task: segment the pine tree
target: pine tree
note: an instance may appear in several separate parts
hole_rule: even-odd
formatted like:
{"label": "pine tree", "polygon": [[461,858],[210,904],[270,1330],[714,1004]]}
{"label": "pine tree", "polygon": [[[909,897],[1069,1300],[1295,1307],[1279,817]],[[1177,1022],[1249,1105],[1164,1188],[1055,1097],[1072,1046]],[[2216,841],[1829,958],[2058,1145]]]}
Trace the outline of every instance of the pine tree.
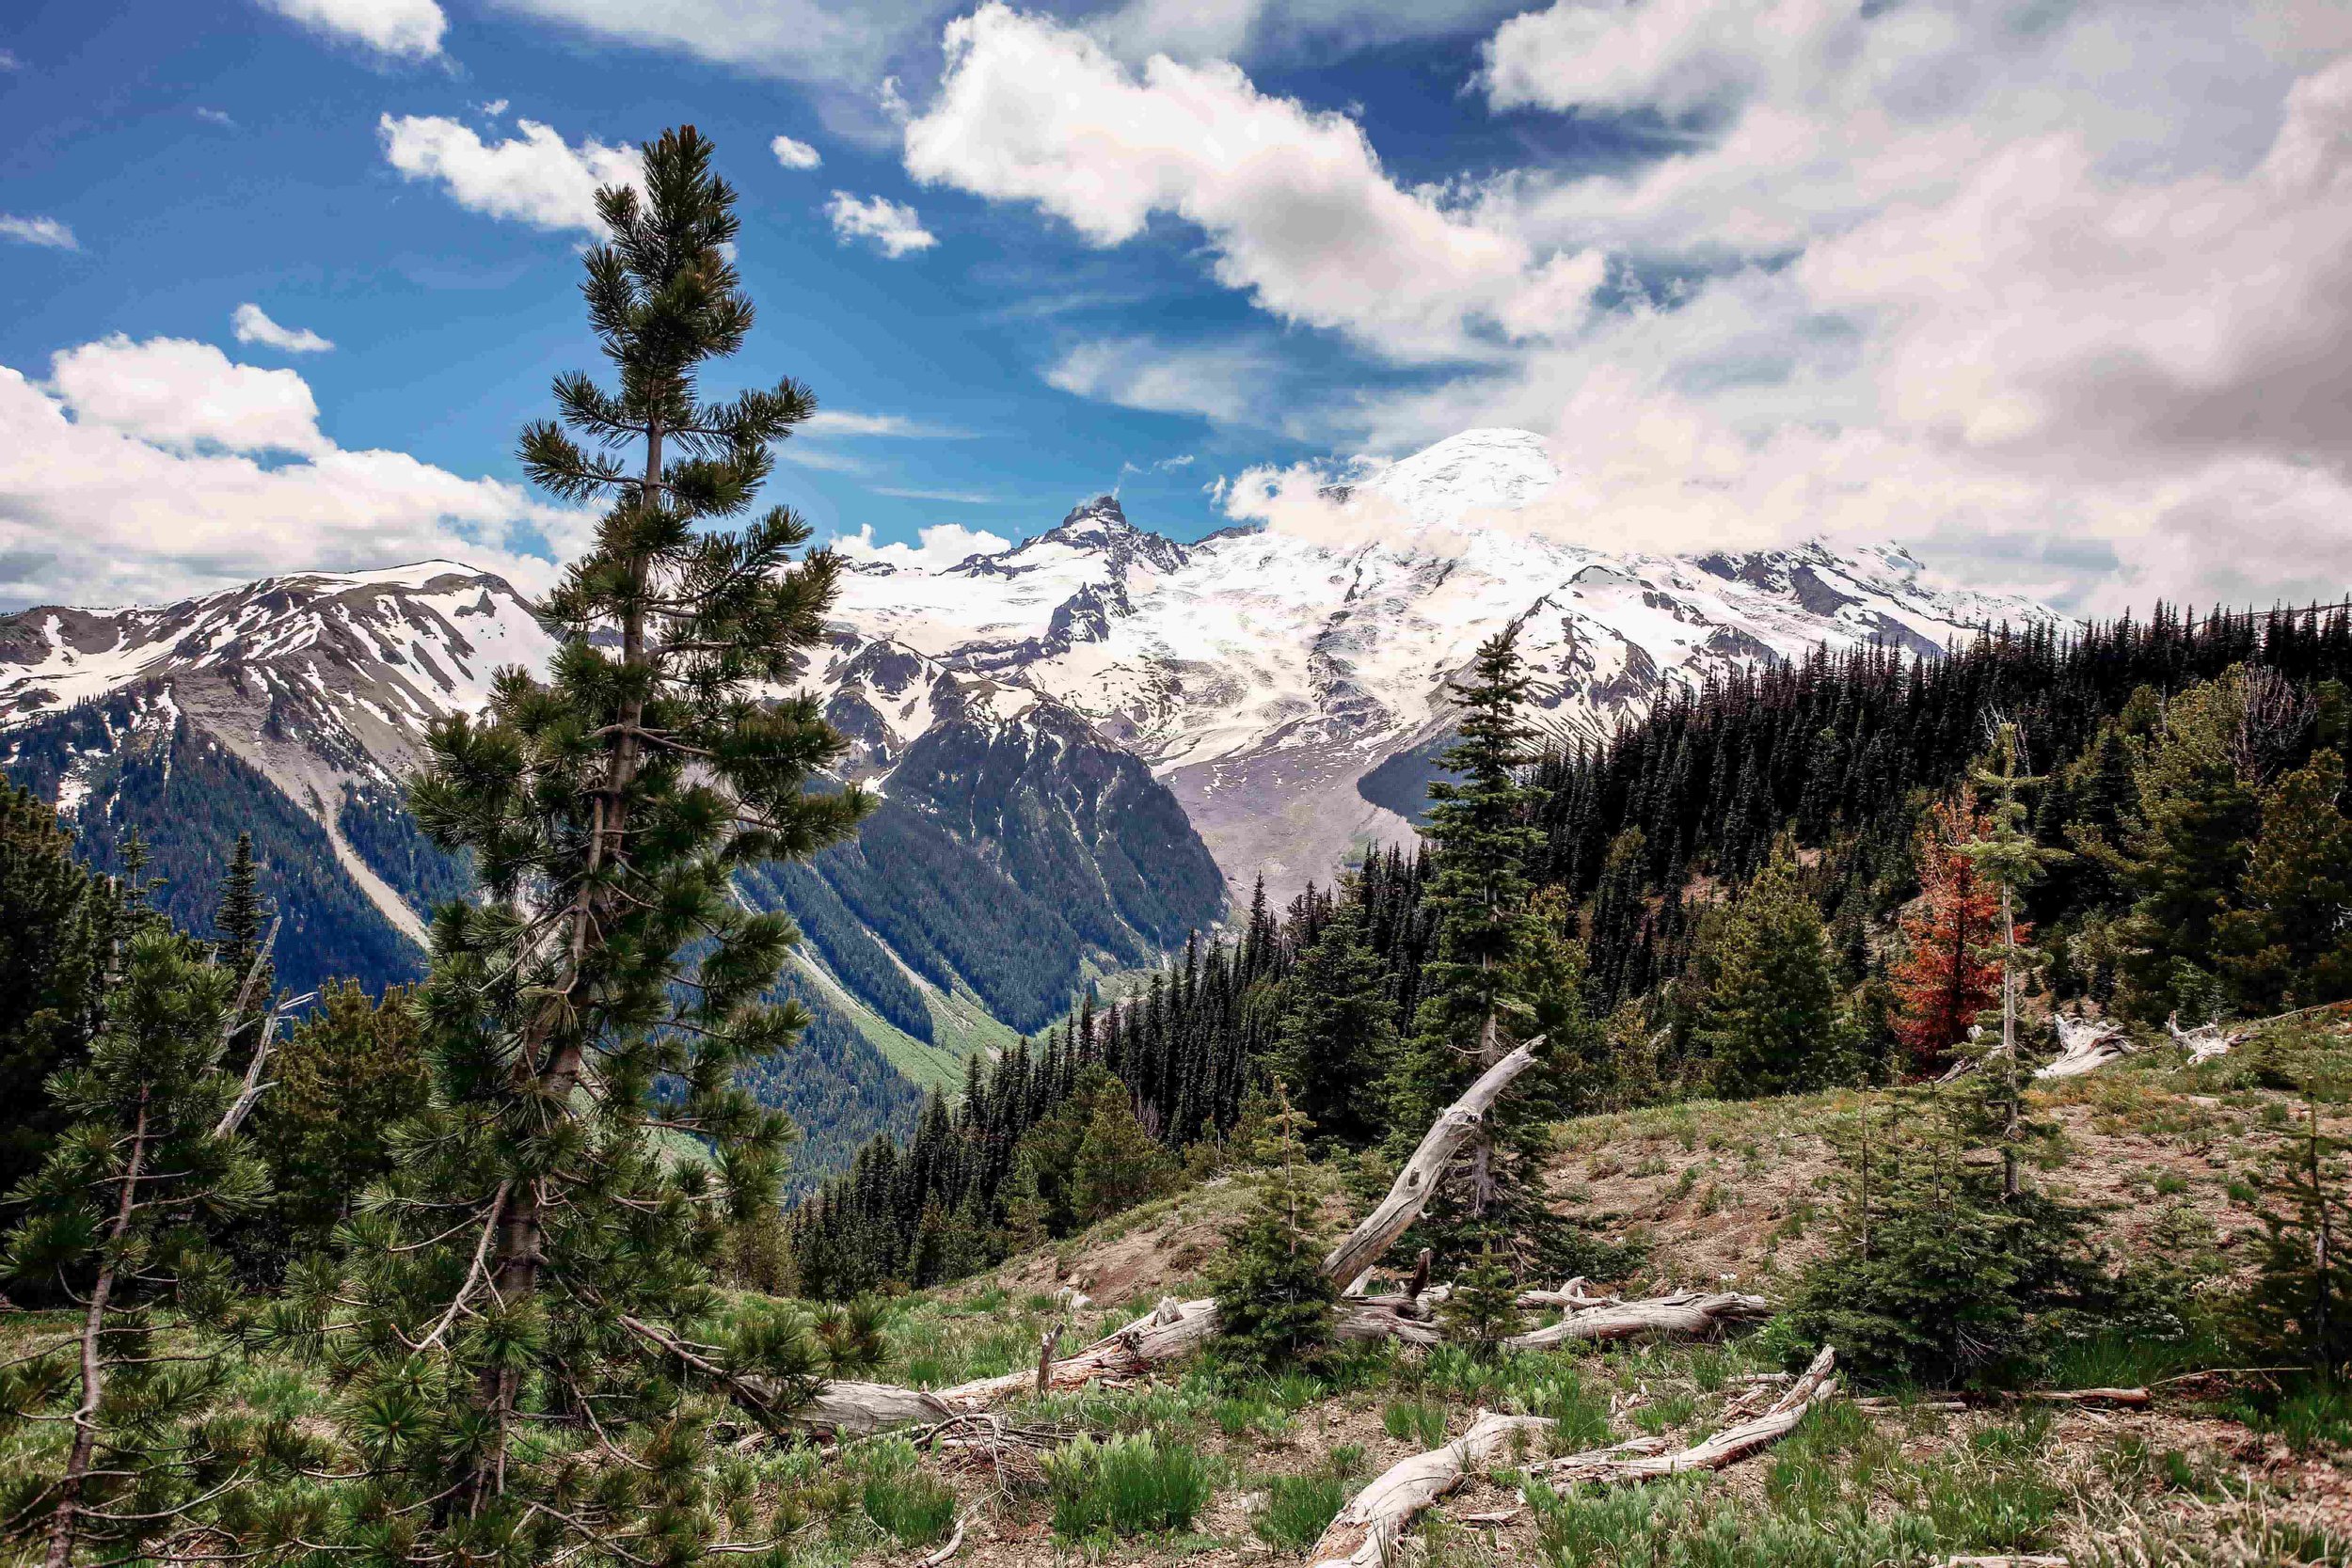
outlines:
{"label": "pine tree", "polygon": [[[410,800],[420,823],[444,849],[470,852],[482,897],[437,912],[430,972],[418,995],[436,1082],[434,1109],[402,1133],[393,1176],[351,1224],[345,1280],[319,1279],[304,1300],[357,1386],[347,1409],[376,1495],[424,1533],[413,1550],[455,1556],[697,1555],[725,1527],[710,1505],[705,1427],[714,1392],[772,1416],[805,1395],[836,1361],[801,1322],[713,1323],[709,1272],[730,1223],[773,1203],[789,1126],[738,1085],[739,1069],[788,1047],[807,1015],[768,1001],[794,933],[783,915],[749,913],[733,895],[735,868],[811,854],[851,832],[868,799],[807,787],[843,747],[811,698],[761,696],[796,679],[835,590],[833,557],[790,558],[810,531],[781,507],[732,532],[708,525],[744,513],[773,463],[769,447],[815,411],[814,397],[791,381],[713,404],[698,392],[703,368],[739,350],[754,318],[731,261],[735,192],[710,171],[711,145],[688,126],[643,148],[644,185],[596,193],[608,238],[586,252],[583,297],[617,388],[572,372],[554,383],[562,421],[526,427],[519,454],[533,481],[566,499],[609,499],[595,542],[537,610],[562,639],[548,680],[501,672],[485,716],[437,724]],[[595,1497],[573,1497],[573,1462],[536,1434],[551,1424],[628,1461],[606,1466]],[[710,1160],[673,1158],[658,1137],[700,1141]]]}
{"label": "pine tree", "polygon": [[1070,1191],[1073,1224],[1082,1227],[1108,1217],[1163,1192],[1173,1172],[1168,1154],[1146,1132],[1123,1091],[1097,1094],[1070,1168]]}
{"label": "pine tree", "polygon": [[1216,1354],[1242,1367],[1269,1370],[1313,1358],[1331,1338],[1336,1290],[1322,1272],[1321,1227],[1317,1221],[1320,1188],[1306,1162],[1306,1139],[1315,1129],[1303,1113],[1293,1106],[1279,1079],[1274,1085],[1274,1108],[1263,1121],[1264,1135],[1249,1154],[1266,1172],[1246,1215],[1226,1236],[1226,1246],[1210,1273],[1209,1287],[1217,1304]]}
{"label": "pine tree", "polygon": [[2233,671],[2230,678],[2184,692],[2167,705],[2140,771],[2141,819],[2118,862],[2119,872],[2139,895],[2122,932],[2129,945],[2123,963],[2129,985],[2118,1005],[2147,1022],[2185,1010],[2185,1022],[2202,1022],[2202,1003],[2215,992],[2211,972],[2217,922],[2234,903],[2260,817],[2260,799],[2239,772],[2233,747],[2243,715],[2243,679]]}
{"label": "pine tree", "polygon": [[151,1543],[174,1536],[230,1483],[249,1484],[265,1461],[207,1419],[228,1375],[216,1344],[167,1350],[158,1340],[157,1310],[170,1305],[199,1322],[217,1319],[230,1302],[225,1260],[210,1241],[226,1220],[254,1206],[266,1191],[260,1164],[235,1135],[220,1131],[239,1085],[220,1070],[229,981],[225,971],[197,963],[179,936],[150,929],[131,942],[104,1030],[92,1043],[87,1062],[57,1071],[47,1089],[72,1121],[36,1175],[12,1195],[25,1215],[6,1242],[6,1269],[14,1279],[62,1286],[80,1308],[81,1329],[0,1373],[0,1429],[25,1420],[65,1421],[72,1435],[57,1469],[0,1482],[0,1513],[13,1528],[47,1534],[47,1568],[62,1568],[86,1549],[98,1560],[144,1556]]}
{"label": "pine tree", "polygon": [[2307,1099],[2303,1130],[2282,1141],[2260,1184],[2262,1216],[2266,1233],[2259,1277],[2240,1306],[2240,1330],[2249,1345],[2266,1355],[2285,1355],[2309,1367],[2330,1386],[2352,1374],[2352,1264],[2343,1252],[2345,1212],[2342,1144],[2320,1129],[2316,1102]]}
{"label": "pine tree", "polygon": [[1895,1022],[1896,1036],[1909,1051],[1914,1071],[1933,1072],[1999,991],[2000,969],[1982,955],[2000,912],[1999,895],[1963,847],[1990,826],[1947,801],[1931,807],[1915,839],[1916,866],[1923,892],[1901,920],[1905,949],[1892,977],[1900,1009]]}
{"label": "pine tree", "polygon": [[1696,1030],[1698,1043],[1710,1055],[1714,1091],[1727,1097],[1776,1094],[1829,1084],[1845,1069],[1841,1023],[1820,913],[1800,884],[1792,847],[1783,843],[1763,870],[1734,902],[1721,928],[1715,972]]}
{"label": "pine tree", "polygon": [[2261,831],[2252,847],[2240,893],[2242,905],[2216,921],[2216,942],[2221,972],[2246,1012],[2259,1016],[2352,997],[2352,824],[2337,804],[2344,784],[2344,764],[2337,752],[2323,750],[2272,785],[2264,801]]}
{"label": "pine tree", "polygon": [[1386,993],[1384,968],[1367,944],[1362,907],[1355,896],[1343,895],[1317,942],[1300,955],[1282,987],[1283,1026],[1276,1056],[1276,1071],[1296,1087],[1298,1113],[1332,1141],[1354,1148],[1374,1141],[1380,1129],[1379,1088],[1392,1064],[1396,1045],[1392,1006]]}
{"label": "pine tree", "polygon": [[1999,1042],[1982,1055],[1976,1086],[2000,1122],[1996,1139],[2003,1157],[2003,1194],[2013,1201],[2021,1191],[2021,1154],[2036,1129],[2029,1126],[2025,1096],[2029,1072],[2019,1027],[2017,1000],[2027,968],[2038,957],[2025,942],[2031,929],[2017,919],[2024,895],[2051,863],[2067,859],[2067,852],[2042,847],[2027,829],[2027,812],[2020,793],[2046,781],[2022,774],[2022,742],[2014,722],[2002,722],[1995,731],[1994,768],[1976,770],[1976,782],[1994,795],[1985,827],[1961,847],[1981,879],[2000,895],[1998,942],[1983,950],[1999,964]]}
{"label": "pine tree", "polygon": [[317,1006],[274,1052],[267,1066],[271,1085],[250,1121],[250,1143],[270,1172],[274,1193],[267,1223],[260,1227],[257,1250],[278,1261],[322,1248],[335,1227],[350,1218],[362,1193],[391,1171],[395,1130],[426,1111],[430,1083],[410,990],[396,987],[373,999],[356,982],[329,982]]}
{"label": "pine tree", "polygon": [[[60,828],[54,809],[27,790],[0,784],[0,1083],[27,1087],[44,1083],[55,1070],[79,1058],[99,1023],[103,985],[121,918],[121,899],[112,884],[85,871],[74,858],[72,836]],[[58,1108],[40,1094],[16,1093],[0,1113],[0,1192],[7,1192],[36,1170],[65,1119]]]}
{"label": "pine tree", "polygon": [[[1529,821],[1535,792],[1521,781],[1530,734],[1519,713],[1529,689],[1513,626],[1482,643],[1468,680],[1453,689],[1461,713],[1457,740],[1438,759],[1459,781],[1434,783],[1424,837],[1434,847],[1436,870],[1424,896],[1437,924],[1437,954],[1423,969],[1414,1036],[1402,1053],[1389,1101],[1389,1133],[1392,1148],[1407,1150],[1434,1118],[1488,1067],[1507,1053],[1521,1037],[1517,1006],[1507,990],[1520,944],[1531,863],[1541,848],[1542,835]],[[1451,1258],[1514,1245],[1519,1224],[1543,1209],[1534,1185],[1548,1122],[1547,1098],[1524,1078],[1487,1118],[1433,1199],[1424,1220],[1431,1243]]]}
{"label": "pine tree", "polygon": [[249,832],[239,833],[225,879],[215,922],[217,937],[214,950],[215,958],[232,977],[231,1003],[240,1008],[237,1026],[242,1032],[267,1014],[275,989],[275,977],[266,962],[256,974],[255,964],[262,956],[264,915]]}

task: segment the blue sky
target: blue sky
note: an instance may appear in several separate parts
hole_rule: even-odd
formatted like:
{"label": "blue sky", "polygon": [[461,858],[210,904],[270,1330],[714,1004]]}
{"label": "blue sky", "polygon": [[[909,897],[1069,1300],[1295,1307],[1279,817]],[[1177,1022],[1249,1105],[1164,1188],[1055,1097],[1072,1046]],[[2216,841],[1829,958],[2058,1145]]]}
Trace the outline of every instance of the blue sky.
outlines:
{"label": "blue sky", "polygon": [[[762,321],[732,375],[806,380],[833,418],[791,451],[771,490],[834,536],[953,549],[1048,526],[1079,497],[1118,486],[1138,521],[1186,537],[1245,518],[1290,527],[1332,463],[1398,455],[1470,424],[1513,424],[1547,435],[1570,482],[1534,527],[1653,547],[1772,544],[1817,533],[1900,537],[1960,578],[2095,609],[2150,597],[2334,594],[2350,578],[2352,45],[2341,5],[1959,5],[1764,0],[1355,5],[1348,0],[1140,0],[1060,11],[899,0],[828,9],[799,0],[234,0],[30,3],[0,28],[0,605],[164,597],[294,566],[381,564],[429,549],[531,575],[578,522],[520,490],[510,447],[555,372],[593,361],[575,293],[584,192],[660,127],[690,119],[714,138],[742,198],[741,266]],[[810,149],[815,166],[787,166],[775,137]]]}

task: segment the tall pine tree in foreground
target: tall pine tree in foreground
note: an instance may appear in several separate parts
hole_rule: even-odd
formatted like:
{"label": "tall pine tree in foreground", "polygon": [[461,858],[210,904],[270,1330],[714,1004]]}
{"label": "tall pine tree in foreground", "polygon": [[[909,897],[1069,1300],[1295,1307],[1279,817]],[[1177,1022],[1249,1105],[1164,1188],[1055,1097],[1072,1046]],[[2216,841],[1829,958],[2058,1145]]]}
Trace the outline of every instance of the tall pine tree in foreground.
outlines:
{"label": "tall pine tree in foreground", "polygon": [[709,402],[698,383],[704,367],[740,349],[754,318],[730,260],[736,194],[710,170],[711,144],[687,126],[644,148],[644,189],[607,187],[596,198],[609,237],[586,253],[582,295],[615,384],[565,373],[553,388],[563,421],[527,427],[520,456],[534,481],[565,499],[607,501],[594,546],[538,609],[562,640],[548,681],[504,671],[485,718],[440,724],[411,798],[420,823],[446,849],[471,853],[482,899],[439,910],[421,1006],[436,1079],[435,1109],[404,1131],[391,1180],[352,1222],[344,1279],[316,1278],[308,1299],[336,1362],[354,1383],[350,1434],[370,1464],[358,1528],[408,1560],[692,1560],[727,1533],[723,1466],[704,1438],[719,1392],[776,1416],[838,1363],[803,1319],[716,1317],[708,1271],[729,1223],[774,1203],[789,1127],[738,1085],[739,1068],[789,1047],[806,1014],[766,1000],[795,934],[784,916],[746,912],[730,889],[737,867],[814,853],[850,832],[868,800],[808,787],[842,747],[811,698],[759,695],[795,679],[835,591],[832,556],[793,557],[809,530],[779,507],[729,532],[708,525],[744,513],[771,468],[771,444],[815,412],[814,397],[793,382]]}
{"label": "tall pine tree in foreground", "polygon": [[[1436,958],[1425,967],[1414,1034],[1401,1053],[1390,1106],[1389,1138],[1399,1152],[1409,1150],[1438,1115],[1525,1037],[1526,1008],[1512,990],[1530,888],[1528,868],[1543,843],[1528,814],[1535,792],[1521,781],[1532,736],[1520,713],[1531,685],[1518,652],[1516,624],[1482,643],[1468,678],[1453,689],[1461,715],[1457,740],[1438,759],[1459,781],[1434,783],[1424,837],[1435,845],[1437,868],[1424,895],[1438,924]],[[1489,1115],[1426,1212],[1426,1239],[1447,1262],[1498,1251],[1528,1252],[1549,1219],[1534,1183],[1554,1100],[1542,1069],[1523,1076]]]}

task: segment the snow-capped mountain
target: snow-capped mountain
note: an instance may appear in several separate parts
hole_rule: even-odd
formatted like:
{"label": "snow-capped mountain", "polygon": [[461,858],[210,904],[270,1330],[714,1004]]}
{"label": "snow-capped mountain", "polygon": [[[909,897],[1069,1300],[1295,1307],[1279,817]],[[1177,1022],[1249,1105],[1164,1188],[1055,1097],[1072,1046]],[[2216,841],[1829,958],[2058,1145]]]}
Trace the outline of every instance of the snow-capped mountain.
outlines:
{"label": "snow-capped mountain", "polygon": [[[839,771],[883,797],[861,844],[757,880],[750,895],[787,906],[807,931],[818,989],[917,1076],[946,1077],[957,1054],[1041,1025],[1089,973],[1145,961],[1214,919],[1261,872],[1278,897],[1323,879],[1366,840],[1404,841],[1453,720],[1448,686],[1494,630],[1517,622],[1549,725],[1597,736],[1661,695],[1739,664],[1881,641],[1929,656],[1987,622],[2044,616],[2035,606],[1935,585],[1922,563],[1895,547],[1667,555],[1560,543],[1539,528],[1562,481],[1540,438],[1520,431],[1470,431],[1325,495],[1322,514],[1296,526],[1230,530],[1186,545],[1136,526],[1110,496],[1088,501],[1035,538],[940,570],[849,561],[831,634],[803,673],[851,746]],[[135,827],[152,842],[183,835],[188,881],[206,882],[199,820],[285,819],[271,831],[288,857],[320,860],[387,928],[373,950],[422,939],[422,911],[458,877],[407,824],[397,792],[433,718],[481,705],[500,667],[542,667],[553,644],[503,579],[451,562],[367,572],[290,574],[170,606],[106,610],[40,608],[0,621],[0,765],[95,830]],[[234,810],[186,797],[197,777],[247,800]]]}
{"label": "snow-capped mountain", "polygon": [[1229,531],[1185,546],[1136,528],[1108,496],[1080,506],[1050,532],[942,571],[868,564],[848,578],[837,613],[862,633],[927,655],[947,668],[988,672],[1062,703],[1145,759],[1172,790],[1237,889],[1262,871],[1278,893],[1327,877],[1353,844],[1410,836],[1396,790],[1364,785],[1383,766],[1431,748],[1451,727],[1447,687],[1486,636],[1517,620],[1549,723],[1596,735],[1647,706],[1670,682],[1692,686],[1735,664],[1883,641],[1929,656],[1986,623],[2048,615],[2028,603],[1932,586],[1922,563],[1893,546],[1843,554],[1818,544],[1782,550],[1676,557],[1558,543],[1515,522],[1561,481],[1540,437],[1518,430],[1475,430],[1454,436],[1354,484],[1330,488],[1328,527]]}

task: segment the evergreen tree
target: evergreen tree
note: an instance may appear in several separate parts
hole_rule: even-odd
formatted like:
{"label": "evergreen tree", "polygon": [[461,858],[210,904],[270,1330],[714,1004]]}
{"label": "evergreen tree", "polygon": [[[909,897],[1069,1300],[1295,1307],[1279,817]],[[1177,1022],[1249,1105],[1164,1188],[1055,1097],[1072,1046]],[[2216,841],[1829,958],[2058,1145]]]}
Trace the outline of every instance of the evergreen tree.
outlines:
{"label": "evergreen tree", "polygon": [[16,1529],[46,1533],[48,1568],[62,1568],[86,1552],[93,1561],[139,1557],[183,1528],[229,1485],[249,1483],[266,1458],[251,1450],[256,1437],[208,1421],[228,1373],[215,1346],[167,1349],[158,1338],[157,1311],[170,1305],[200,1321],[217,1317],[230,1304],[226,1264],[210,1239],[227,1219],[252,1207],[266,1190],[259,1162],[221,1125],[239,1085],[220,1069],[228,974],[196,962],[177,935],[150,929],[132,940],[106,1024],[84,1063],[59,1070],[47,1087],[71,1122],[37,1174],[11,1195],[25,1215],[6,1242],[6,1269],[14,1279],[62,1287],[81,1308],[79,1333],[41,1347],[0,1374],[0,1429],[26,1420],[64,1421],[72,1434],[56,1468],[0,1482],[0,1514]]}
{"label": "evergreen tree", "polygon": [[2352,823],[2339,808],[2345,766],[2337,752],[2324,750],[2277,782],[2264,799],[2260,834],[2253,844],[2241,889],[2242,907],[2224,913],[2216,921],[2216,943],[2223,974],[2245,1011],[2259,1016],[2352,997]]}
{"label": "evergreen tree", "polygon": [[1819,911],[1801,887],[1792,848],[1784,842],[1754,882],[1735,901],[1722,928],[1715,976],[1697,1030],[1698,1042],[1710,1057],[1713,1088],[1725,1097],[1780,1094],[1833,1082],[1845,1067],[1841,1023]]}
{"label": "evergreen tree", "polygon": [[1340,1145],[1360,1148],[1381,1132],[1379,1089],[1393,1061],[1396,1030],[1383,966],[1367,944],[1363,907],[1356,896],[1343,894],[1319,941],[1300,955],[1284,986],[1281,998],[1283,1024],[1276,1057],[1276,1072],[1297,1086],[1296,1104],[1306,1122]]}
{"label": "evergreen tree", "polygon": [[1264,1122],[1264,1135],[1249,1154],[1266,1171],[1248,1212],[1226,1235],[1226,1245],[1210,1274],[1209,1287],[1217,1306],[1216,1354],[1242,1367],[1269,1370],[1313,1358],[1331,1338],[1336,1290],[1322,1273],[1321,1226],[1316,1222],[1320,1190],[1304,1155],[1312,1122],[1292,1105],[1279,1078],[1275,1085],[1275,1107]]}
{"label": "evergreen tree", "polygon": [[[81,1055],[98,1024],[104,981],[121,918],[121,900],[111,882],[87,873],[74,861],[72,837],[59,827],[54,809],[27,790],[0,784],[0,1081],[27,1090]],[[57,1106],[40,1093],[17,1092],[0,1113],[0,1193],[10,1189],[36,1170],[65,1118]]]}
{"label": "evergreen tree", "polygon": [[[1481,644],[1468,681],[1454,688],[1461,716],[1457,740],[1438,759],[1459,781],[1433,783],[1424,837],[1434,847],[1436,870],[1424,896],[1437,923],[1437,953],[1423,970],[1414,1034],[1402,1053],[1390,1100],[1389,1136],[1398,1152],[1409,1149],[1437,1115],[1521,1038],[1519,1007],[1508,992],[1530,887],[1528,868],[1543,839],[1528,819],[1534,791],[1519,780],[1531,736],[1519,713],[1529,688],[1512,626]],[[1447,1258],[1517,1246],[1523,1228],[1544,1211],[1534,1186],[1550,1109],[1549,1098],[1525,1077],[1486,1120],[1435,1196],[1424,1219],[1429,1243]]]}
{"label": "evergreen tree", "polygon": [[232,977],[231,1003],[240,1009],[237,1027],[246,1030],[269,1012],[276,983],[267,964],[256,975],[255,961],[261,958],[265,922],[250,832],[239,832],[223,885],[215,923],[217,938],[214,947],[215,957]]}
{"label": "evergreen tree", "polygon": [[2249,848],[2259,827],[2260,799],[2239,772],[2233,748],[2244,716],[2243,672],[2233,671],[2222,681],[2184,691],[2166,705],[2139,774],[2141,818],[2117,865],[2138,896],[2124,928],[2126,989],[2118,1005],[2144,1022],[2154,1022],[2176,1011],[2197,1023],[2217,993],[2211,970],[2217,921],[2235,904]]}
{"label": "evergreen tree", "polygon": [[391,1172],[394,1130],[427,1110],[429,1080],[419,1022],[406,988],[394,988],[374,1000],[354,982],[329,983],[317,1006],[271,1054],[267,1069],[272,1085],[250,1118],[249,1141],[269,1170],[274,1193],[267,1222],[259,1227],[257,1251],[277,1261],[324,1247],[335,1227],[351,1218],[361,1193]]}
{"label": "evergreen tree", "polygon": [[2249,1345],[2265,1356],[2287,1356],[2310,1369],[2331,1386],[2352,1373],[2352,1268],[2343,1253],[2344,1205],[2342,1145],[2320,1130],[2316,1103],[2307,1099],[2303,1130],[2281,1142],[2260,1185],[2265,1239],[2259,1277],[2239,1307],[2240,1331]]}
{"label": "evergreen tree", "polygon": [[1961,847],[1983,881],[1999,891],[1998,942],[1983,950],[1999,964],[1999,1045],[1982,1054],[1976,1087],[2000,1122],[1996,1139],[2002,1154],[2004,1196],[2014,1200],[2021,1191],[2021,1152],[2037,1129],[2029,1128],[2025,1095],[2029,1073],[2019,1028],[2018,995],[2028,967],[2039,956],[2025,944],[2030,929],[2016,918],[2024,895],[2052,863],[2068,858],[2065,851],[2042,847],[2028,831],[2021,791],[2046,782],[2022,774],[2022,744],[2014,722],[2004,722],[1995,729],[1994,768],[1976,771],[1976,782],[1994,795],[1985,828]]}
{"label": "evergreen tree", "polygon": [[[437,911],[430,972],[418,995],[435,1077],[434,1107],[399,1135],[395,1172],[351,1224],[345,1279],[317,1278],[301,1301],[356,1386],[346,1408],[373,1495],[416,1535],[412,1554],[548,1560],[568,1556],[693,1558],[726,1527],[713,1509],[705,1428],[713,1393],[779,1415],[841,1360],[796,1320],[714,1322],[709,1275],[730,1224],[774,1203],[788,1126],[737,1084],[740,1069],[789,1046],[806,1013],[768,1002],[794,932],[783,915],[748,913],[730,886],[736,868],[811,854],[851,832],[868,798],[807,787],[843,746],[811,698],[761,696],[796,679],[835,590],[833,557],[790,558],[810,531],[781,507],[732,532],[707,525],[744,513],[771,467],[771,445],[814,411],[814,398],[792,381],[713,404],[699,394],[703,368],[739,350],[754,318],[732,264],[735,192],[710,171],[711,145],[689,126],[644,147],[644,190],[608,186],[596,198],[608,237],[586,253],[583,297],[618,386],[567,373],[553,388],[563,421],[526,427],[519,454],[532,480],[564,499],[610,498],[594,544],[538,609],[561,639],[548,681],[503,671],[485,717],[438,723],[410,800],[421,825],[445,850],[470,852],[483,896]],[[613,1455],[592,1497],[576,1495],[576,1458],[539,1435],[552,1424]],[[700,1140],[710,1159],[678,1159],[659,1138]]]}
{"label": "evergreen tree", "polygon": [[1108,1217],[1164,1192],[1173,1173],[1167,1152],[1143,1130],[1125,1093],[1097,1094],[1069,1170],[1073,1224],[1082,1227]]}
{"label": "evergreen tree", "polygon": [[1999,896],[1963,847],[1989,826],[1947,801],[1931,808],[1916,838],[1916,861],[1922,892],[1900,924],[1906,948],[1892,978],[1900,1007],[1894,1027],[1915,1072],[1933,1072],[1997,994],[2001,972],[1982,954],[2000,913]]}

